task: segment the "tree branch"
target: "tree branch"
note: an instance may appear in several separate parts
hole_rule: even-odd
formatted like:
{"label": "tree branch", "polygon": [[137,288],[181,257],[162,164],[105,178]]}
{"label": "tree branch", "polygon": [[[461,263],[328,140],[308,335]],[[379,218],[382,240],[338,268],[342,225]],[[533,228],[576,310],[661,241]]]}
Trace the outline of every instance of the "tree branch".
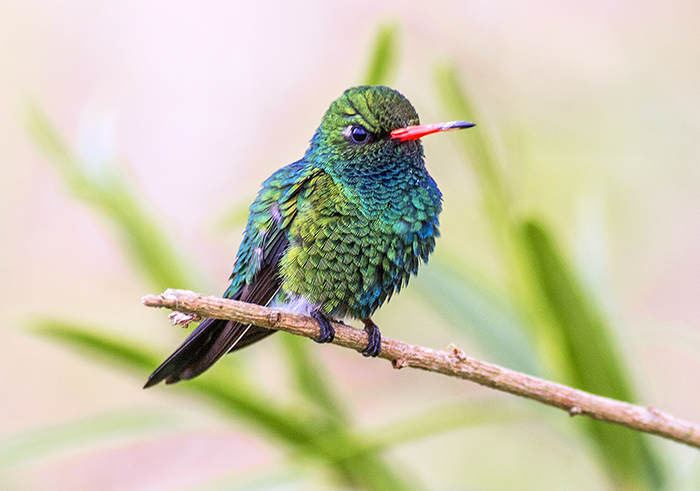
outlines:
{"label": "tree branch", "polygon": [[[485,362],[467,356],[456,346],[449,352],[417,346],[383,337],[380,357],[391,361],[393,368],[411,367],[435,372],[472,381],[484,386],[530,399],[567,411],[570,416],[581,415],[667,438],[700,449],[700,425],[684,421],[651,406],[647,408],[592,394]],[[217,297],[200,295],[191,291],[170,289],[161,295],[147,295],[142,298],[142,304],[151,307],[163,307],[204,317],[228,319],[316,339],[320,331],[316,320],[306,316],[290,314],[258,305]],[[359,351],[365,348],[367,341],[366,332],[338,323],[333,323],[336,333],[334,344]]]}

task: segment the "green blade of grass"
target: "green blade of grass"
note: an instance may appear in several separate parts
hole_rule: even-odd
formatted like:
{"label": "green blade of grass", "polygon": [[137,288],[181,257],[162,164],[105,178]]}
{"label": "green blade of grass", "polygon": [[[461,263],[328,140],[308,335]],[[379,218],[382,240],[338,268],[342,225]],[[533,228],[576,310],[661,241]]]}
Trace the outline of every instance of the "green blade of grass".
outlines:
{"label": "green blade of grass", "polygon": [[141,347],[137,347],[135,343],[125,342],[115,337],[109,336],[90,328],[70,322],[66,322],[49,318],[38,318],[31,323],[32,332],[59,342],[87,354],[103,363],[108,362],[142,375],[150,372],[153,367],[157,365],[159,357],[153,353]]}
{"label": "green blade of grass", "polygon": [[346,486],[356,487],[360,489],[370,489],[378,491],[419,491],[424,488],[414,479],[409,481],[405,469],[400,473],[391,469],[378,452],[368,451],[336,464],[340,470],[339,474],[343,476]]}
{"label": "green blade of grass", "polygon": [[[529,220],[522,224],[521,232],[536,282],[533,286],[540,289],[541,296],[562,334],[563,343],[560,347],[568,361],[570,382],[573,386],[586,391],[615,399],[635,403],[636,399],[619,354],[615,348],[611,333],[601,313],[565,261],[553,239],[537,221]],[[597,444],[604,461],[613,475],[627,483],[633,483],[635,489],[660,488],[663,481],[661,462],[644,435],[627,429],[590,420],[585,420],[586,429]]]}
{"label": "green blade of grass", "polygon": [[[244,203],[238,202],[227,207],[213,222],[213,227],[218,231],[222,233],[227,233],[234,229],[243,228],[246,226],[248,218],[250,212],[249,208],[250,204],[248,202]],[[252,201],[252,197],[249,199]]]}
{"label": "green blade of grass", "polygon": [[521,407],[517,409],[511,405],[506,405],[500,400],[470,401],[466,403],[453,403],[433,408],[424,413],[391,423],[371,432],[366,438],[376,449],[388,447],[409,442],[459,428],[489,424],[509,424],[532,421],[531,417],[525,413]]}
{"label": "green blade of grass", "polygon": [[[485,209],[510,278],[512,300],[525,320],[529,333],[536,344],[541,359],[550,371],[566,382],[587,391],[632,402],[634,398],[625,370],[610,340],[608,328],[596,310],[592,301],[584,296],[577,280],[554,246],[550,235],[536,222],[521,223],[513,214],[509,194],[500,173],[500,165],[473,103],[463,90],[455,66],[447,65],[438,68],[437,72],[440,95],[451,119],[473,119],[479,131],[460,132],[461,149],[475,170],[484,199]],[[663,481],[660,461],[643,436],[631,431],[593,421],[586,421],[588,434],[613,481],[622,489],[657,489]]]}
{"label": "green blade of grass", "polygon": [[146,432],[171,431],[179,429],[182,423],[172,412],[139,409],[138,411],[130,410],[90,417],[70,422],[63,422],[57,426],[38,429],[11,436],[0,441],[0,469],[19,464],[51,454],[85,446],[92,443],[102,443],[108,440],[136,435],[141,436]]}
{"label": "green blade of grass", "polygon": [[[253,394],[253,390],[244,386],[243,381],[234,379],[228,372],[226,378],[211,375],[198,378],[172,388],[173,391],[182,391],[195,392],[217,402],[224,411],[248,418],[258,426],[281,438],[296,442],[308,440],[313,434],[306,431],[305,425],[310,424],[291,409],[288,411],[276,409],[273,403]],[[103,362],[119,366],[144,379],[159,363],[160,357],[137,345],[133,342],[126,342],[89,328],[71,323],[47,319],[36,321],[34,331],[40,335],[54,339]]]}
{"label": "green blade of grass", "polygon": [[420,297],[440,316],[457,329],[467,334],[492,361],[529,374],[538,375],[540,371],[534,347],[523,331],[523,323],[518,314],[503,300],[472,278],[464,274],[456,274],[454,268],[435,259],[428,268],[421,272],[420,281],[413,287],[420,289]]}
{"label": "green blade of grass", "polygon": [[398,67],[398,24],[394,22],[389,22],[380,26],[378,30],[370,58],[362,83],[366,85],[389,85]]}
{"label": "green blade of grass", "polygon": [[315,352],[312,352],[313,345],[307,339],[297,336],[286,335],[280,337],[288,354],[289,362],[296,380],[297,386],[310,402],[322,408],[330,424],[337,425],[347,424],[349,418],[347,413],[343,408],[325,375],[328,369],[318,358]]}
{"label": "green blade of grass", "polygon": [[[294,407],[281,407],[273,401],[261,396],[255,387],[248,387],[245,382],[228,373],[224,376],[212,372],[170,388],[173,393],[185,393],[194,395],[236,420],[245,419],[261,431],[295,448],[301,453],[328,464],[340,478],[358,488],[376,491],[414,489],[404,482],[397,473],[384,463],[380,456],[351,434],[343,427],[336,427],[331,432],[319,425],[315,418]],[[103,363],[115,364],[143,378],[158,364],[160,358],[132,342],[126,342],[82,326],[50,319],[43,319],[35,322],[34,332],[66,344],[99,360]]]}
{"label": "green blade of grass", "polygon": [[[502,227],[508,224],[510,220],[510,206],[508,192],[504,181],[501,176],[500,163],[497,157],[487,129],[477,109],[462,87],[457,67],[451,64],[443,64],[436,67],[436,76],[439,95],[449,119],[462,120],[466,119],[475,123],[476,127],[467,131],[458,132],[456,136],[460,144],[460,150],[471,164],[477,176],[485,204],[486,210],[493,224]],[[503,236],[496,239],[503,240]]]}
{"label": "green blade of grass", "polygon": [[26,122],[29,130],[35,141],[73,195],[107,218],[120,234],[120,239],[137,271],[141,272],[160,292],[170,288],[197,288],[199,282],[194,279],[191,271],[183,267],[186,261],[178,260],[180,254],[155,219],[146,212],[146,207],[135,197],[125,179],[114,166],[106,166],[98,175],[69,148],[40,107],[32,104],[26,114]]}
{"label": "green blade of grass", "polygon": [[457,67],[452,64],[444,64],[437,67],[436,75],[439,94],[449,119],[461,120],[466,119],[472,120],[477,126],[467,131],[461,131],[455,136],[460,144],[459,149],[474,170],[477,177],[486,215],[491,228],[496,251],[500,252],[507,275],[509,294],[508,299],[521,314],[524,319],[524,325],[534,342],[545,367],[555,372],[566,364],[559,357],[557,332],[544,323],[540,322],[538,313],[531,307],[538,302],[532,292],[527,264],[514,222],[510,194],[501,173],[501,164],[497,156],[487,128],[476,107],[462,87]]}

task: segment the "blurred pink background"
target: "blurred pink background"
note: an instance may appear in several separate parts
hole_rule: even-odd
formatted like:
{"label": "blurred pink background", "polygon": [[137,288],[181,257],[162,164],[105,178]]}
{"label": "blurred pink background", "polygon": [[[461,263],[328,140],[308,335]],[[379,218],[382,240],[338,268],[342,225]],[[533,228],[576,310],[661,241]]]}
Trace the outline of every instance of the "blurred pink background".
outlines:
{"label": "blurred pink background", "polygon": [[[150,207],[173,231],[213,294],[223,291],[240,239],[239,231],[225,233],[217,224],[227,207],[249,204],[262,181],[274,170],[301,157],[328,104],[350,86],[360,83],[378,24],[394,18],[401,27],[401,65],[394,85],[412,101],[425,123],[442,120],[433,71],[436,61],[456,60],[486,119],[481,123],[496,136],[519,209],[533,212],[558,228],[590,284],[600,292],[616,326],[643,402],[688,419],[700,422],[700,148],[700,5],[696,2],[436,2],[405,1],[371,2],[168,2],[8,1],[0,3],[0,354],[0,440],[117,411],[176,411],[174,430],[165,426],[141,439],[130,436],[28,461],[4,471],[11,489],[190,489],[242,470],[254,476],[272,466],[286,481],[284,452],[242,428],[237,429],[162,390],[142,391],[137,381],[27,332],[33,317],[47,315],[111,327],[114,332],[162,346],[165,357],[179,334],[170,335],[163,314],[139,306],[145,286],[115,245],[113,230],[96,214],[72,198],[32,142],[22,118],[28,103],[40,103],[61,133],[87,160],[114,155],[127,167]],[[550,467],[571,465],[572,481],[592,490],[601,482],[594,462],[580,460],[583,450],[535,427],[519,428],[528,444],[509,453],[515,471],[531,472],[536,487],[498,487],[497,462],[485,450],[509,441],[505,429],[489,433],[483,428],[450,434],[422,447],[403,449],[395,456],[438,487],[458,489],[467,474],[474,489],[558,489],[560,475],[548,474]],[[449,206],[474,192],[474,180],[447,139],[425,141],[428,166],[446,195],[441,240],[459,244],[478,261],[494,261],[476,206]],[[341,390],[351,400],[367,379],[397,388],[397,399],[354,400],[361,421],[387,420],[396,400],[409,405],[413,397],[405,374],[332,348],[322,351],[338,372]],[[466,393],[492,397],[484,388],[415,375],[424,396]],[[390,328],[387,336],[444,349],[452,340],[444,329],[434,336],[415,327],[406,331]],[[697,454],[674,444],[659,443],[672,461],[697,472]],[[457,458],[426,457],[424,468],[412,462],[432,446],[469,445]],[[400,318],[411,297],[410,289],[381,310],[380,319]],[[290,489],[312,489],[312,484],[292,468]]]}

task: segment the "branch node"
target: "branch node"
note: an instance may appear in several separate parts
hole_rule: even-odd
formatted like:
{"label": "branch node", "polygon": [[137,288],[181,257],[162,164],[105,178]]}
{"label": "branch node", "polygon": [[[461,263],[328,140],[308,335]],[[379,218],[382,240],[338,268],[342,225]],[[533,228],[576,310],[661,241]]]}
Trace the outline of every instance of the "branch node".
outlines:
{"label": "branch node", "polygon": [[400,369],[408,366],[408,362],[404,359],[392,359],[391,361],[392,367],[396,369]]}
{"label": "branch node", "polygon": [[282,320],[282,316],[280,312],[275,311],[267,314],[267,318],[273,328],[275,328],[279,326]]}
{"label": "branch node", "polygon": [[659,409],[652,405],[650,405],[647,407],[647,411],[655,418],[661,415],[661,411]]}
{"label": "branch node", "polygon": [[165,290],[165,292],[159,296],[162,300],[175,302],[174,310],[177,310],[179,306],[179,290],[169,288]]}
{"label": "branch node", "polygon": [[188,327],[189,323],[194,322],[198,322],[202,320],[201,317],[196,314],[190,313],[185,313],[177,311],[173,311],[168,317],[170,321],[173,325],[181,325],[184,329]]}
{"label": "branch node", "polygon": [[451,350],[453,355],[459,362],[463,362],[466,361],[467,357],[463,350],[462,350],[454,344],[452,343],[448,346],[448,350]]}
{"label": "branch node", "polygon": [[572,417],[582,414],[582,410],[581,408],[576,406],[572,406],[568,411],[569,416]]}

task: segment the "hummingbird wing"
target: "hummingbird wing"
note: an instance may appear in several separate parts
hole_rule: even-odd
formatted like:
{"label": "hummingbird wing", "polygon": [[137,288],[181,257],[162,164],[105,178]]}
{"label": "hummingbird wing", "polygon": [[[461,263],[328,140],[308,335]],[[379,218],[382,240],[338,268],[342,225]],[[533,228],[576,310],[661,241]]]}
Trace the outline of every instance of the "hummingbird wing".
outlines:
{"label": "hummingbird wing", "polygon": [[[268,305],[280,290],[282,282],[279,272],[279,263],[290,242],[286,232],[297,211],[296,202],[298,193],[315,173],[299,162],[279,170],[267,180],[252,206],[244,240],[241,245],[231,278],[232,282],[224,297],[261,305]],[[144,388],[153,386],[164,380],[168,384],[193,378],[204,372],[228,352],[243,348],[272,334],[277,331],[228,320],[211,318],[203,320],[178,349],[151,374]]]}
{"label": "hummingbird wing", "polygon": [[[169,357],[152,373],[144,387],[147,388],[156,384],[163,380],[168,384],[190,379],[201,374],[228,352],[245,347],[276,332],[272,330],[228,320],[210,318],[204,320],[190,335],[176,351]],[[281,283],[277,270],[277,264],[288,244],[288,240],[283,232],[279,231],[273,238],[270,253],[251,283],[246,285],[231,298],[242,301],[264,305],[268,304],[279,290]]]}

